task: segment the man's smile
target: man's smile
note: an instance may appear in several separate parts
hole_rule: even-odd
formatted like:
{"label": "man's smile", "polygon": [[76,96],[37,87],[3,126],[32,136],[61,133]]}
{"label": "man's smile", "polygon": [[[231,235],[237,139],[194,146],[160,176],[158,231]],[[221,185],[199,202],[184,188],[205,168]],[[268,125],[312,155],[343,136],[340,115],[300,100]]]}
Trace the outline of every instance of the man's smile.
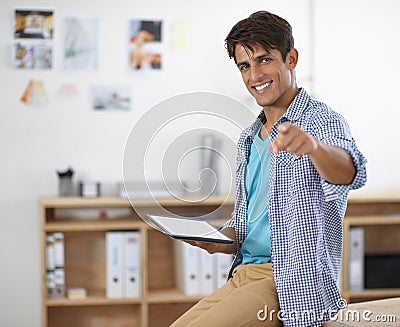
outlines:
{"label": "man's smile", "polygon": [[261,91],[268,87],[271,83],[272,82],[266,82],[266,83],[258,85],[252,86],[253,89],[254,87],[257,91]]}

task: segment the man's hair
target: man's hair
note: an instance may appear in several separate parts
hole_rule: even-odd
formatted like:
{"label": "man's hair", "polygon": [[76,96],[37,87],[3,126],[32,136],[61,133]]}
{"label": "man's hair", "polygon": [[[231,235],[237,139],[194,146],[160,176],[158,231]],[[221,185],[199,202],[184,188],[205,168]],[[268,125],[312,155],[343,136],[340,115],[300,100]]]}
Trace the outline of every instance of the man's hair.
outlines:
{"label": "man's hair", "polygon": [[254,45],[261,45],[268,53],[273,49],[277,50],[281,53],[283,61],[286,61],[286,57],[290,49],[294,47],[294,42],[291,25],[284,19],[276,15],[266,11],[259,11],[252,14],[247,18],[240,21],[232,28],[225,40],[225,45],[227,49],[229,57],[233,58],[236,63],[235,50],[236,45],[241,45],[248,51],[254,52]]}

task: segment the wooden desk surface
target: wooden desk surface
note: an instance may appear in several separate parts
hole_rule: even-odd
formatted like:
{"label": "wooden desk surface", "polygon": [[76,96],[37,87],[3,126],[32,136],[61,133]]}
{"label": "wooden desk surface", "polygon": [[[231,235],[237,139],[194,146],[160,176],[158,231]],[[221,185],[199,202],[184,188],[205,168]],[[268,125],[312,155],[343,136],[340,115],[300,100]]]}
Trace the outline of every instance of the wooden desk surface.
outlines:
{"label": "wooden desk surface", "polygon": [[372,202],[377,203],[396,202],[400,202],[400,190],[392,191],[375,191],[377,192],[371,191],[358,190],[354,191],[349,192],[349,203],[367,203]]}
{"label": "wooden desk surface", "polygon": [[349,304],[347,308],[338,313],[338,319],[323,325],[327,327],[341,327],[345,326],[362,327],[371,327],[376,326],[389,327],[400,326],[400,298],[391,298],[393,299],[388,299],[364,302],[360,303]]}

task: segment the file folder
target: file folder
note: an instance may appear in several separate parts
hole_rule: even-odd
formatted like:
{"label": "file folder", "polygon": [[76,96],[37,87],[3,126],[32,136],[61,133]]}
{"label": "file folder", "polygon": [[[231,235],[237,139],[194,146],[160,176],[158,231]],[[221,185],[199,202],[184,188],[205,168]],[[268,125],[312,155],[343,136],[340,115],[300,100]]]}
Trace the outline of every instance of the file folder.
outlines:
{"label": "file folder", "polygon": [[140,231],[132,231],[130,232],[125,232],[124,235],[124,270],[125,268],[123,279],[124,277],[124,297],[129,298],[135,298],[141,296],[141,252]]}
{"label": "file folder", "polygon": [[348,286],[351,291],[359,292],[363,290],[364,286],[364,229],[361,227],[351,227],[349,234],[349,250],[348,273]]}
{"label": "file folder", "polygon": [[123,297],[122,274],[122,262],[123,258],[122,251],[122,232],[107,232],[106,235],[106,297],[111,298],[119,298]]}
{"label": "file folder", "polygon": [[197,295],[201,295],[199,274],[200,268],[200,264],[198,248],[190,245],[184,242],[178,241],[174,241],[175,253],[175,268],[176,284],[177,288],[181,290],[185,294],[190,296]]}
{"label": "file folder", "polygon": [[45,258],[46,264],[46,279],[47,297],[49,298],[53,298],[56,296],[55,273],[55,265],[54,242],[54,237],[51,233],[46,236],[46,254]]}
{"label": "file folder", "polygon": [[64,248],[64,234],[60,232],[53,233],[54,241],[54,256],[55,268],[54,272],[55,282],[55,297],[65,297],[65,272],[64,255],[65,257]]}
{"label": "file folder", "polygon": [[216,253],[215,256],[215,289],[219,288],[220,287],[226,283],[231,265],[232,265],[233,257],[231,254],[220,253]]}
{"label": "file folder", "polygon": [[214,267],[214,259],[213,255],[202,249],[198,248],[200,259],[200,285],[201,295],[209,295],[214,291],[215,287],[214,274],[215,274]]}

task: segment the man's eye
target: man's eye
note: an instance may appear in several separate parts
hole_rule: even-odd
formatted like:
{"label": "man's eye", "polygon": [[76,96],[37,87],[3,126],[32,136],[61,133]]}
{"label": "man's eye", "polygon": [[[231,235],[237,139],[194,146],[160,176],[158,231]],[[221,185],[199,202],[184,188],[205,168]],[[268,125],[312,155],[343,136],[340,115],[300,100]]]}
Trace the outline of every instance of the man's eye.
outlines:
{"label": "man's eye", "polygon": [[261,62],[264,63],[270,62],[272,59],[269,57],[265,57],[261,59]]}
{"label": "man's eye", "polygon": [[248,65],[240,65],[239,68],[240,71],[244,71],[245,70],[250,66]]}

